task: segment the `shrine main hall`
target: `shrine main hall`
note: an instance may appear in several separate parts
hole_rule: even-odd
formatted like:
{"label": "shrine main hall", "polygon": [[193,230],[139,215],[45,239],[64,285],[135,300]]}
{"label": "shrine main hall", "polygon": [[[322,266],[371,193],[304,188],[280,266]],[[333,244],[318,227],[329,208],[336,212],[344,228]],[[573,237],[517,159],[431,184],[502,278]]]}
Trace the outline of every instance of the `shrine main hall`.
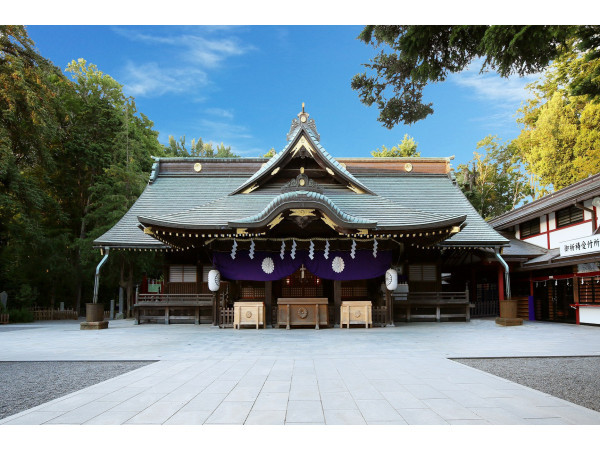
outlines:
{"label": "shrine main hall", "polygon": [[395,321],[427,319],[448,320],[469,320],[469,308],[475,299],[474,273],[482,267],[488,267],[497,278],[500,300],[508,289],[503,283],[508,268],[501,257],[501,249],[509,243],[477,214],[457,185],[449,158],[413,157],[334,157],[322,147],[316,123],[303,108],[289,130],[285,147],[271,158],[156,158],[146,189],[120,221],[93,243],[105,255],[119,251],[159,251],[164,255],[163,276],[158,280],[141,282],[132,312],[139,324],[145,321],[207,323],[224,327],[315,327],[393,325]]}

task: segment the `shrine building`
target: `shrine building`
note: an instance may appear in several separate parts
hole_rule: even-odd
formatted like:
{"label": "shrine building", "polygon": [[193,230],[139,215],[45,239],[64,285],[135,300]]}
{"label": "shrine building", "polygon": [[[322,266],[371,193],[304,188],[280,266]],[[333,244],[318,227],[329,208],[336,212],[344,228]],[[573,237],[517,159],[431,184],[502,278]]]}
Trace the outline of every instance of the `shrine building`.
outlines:
{"label": "shrine building", "polygon": [[[341,306],[369,304],[372,324],[385,326],[401,320],[469,320],[473,304],[477,303],[476,281],[472,276],[474,268],[484,264],[496,271],[499,300],[511,291],[506,283],[508,267],[501,256],[501,248],[510,242],[483,220],[462,193],[454,177],[449,158],[413,157],[409,158],[333,157],[322,147],[316,125],[303,108],[291,125],[284,148],[271,158],[156,158],[146,189],[120,221],[93,243],[106,255],[111,251],[158,251],[164,253],[163,281],[141,284],[133,310],[137,321],[210,323],[224,327],[233,326],[234,306],[259,305],[257,309],[244,313],[260,326],[338,326],[344,319]],[[361,310],[355,308],[352,317],[361,318]]]}

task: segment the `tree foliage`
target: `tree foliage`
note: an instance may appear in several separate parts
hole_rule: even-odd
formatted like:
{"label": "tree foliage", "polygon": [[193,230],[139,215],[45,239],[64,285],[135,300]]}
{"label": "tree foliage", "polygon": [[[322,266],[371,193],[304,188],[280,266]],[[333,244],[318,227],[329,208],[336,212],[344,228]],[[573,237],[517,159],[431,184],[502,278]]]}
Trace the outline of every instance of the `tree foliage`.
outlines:
{"label": "tree foliage", "polygon": [[[427,84],[444,81],[449,74],[460,72],[480,57],[483,61],[481,71],[492,69],[505,78],[512,74],[524,75],[539,72],[545,68],[555,59],[575,46],[589,61],[598,61],[600,54],[600,26],[488,26],[484,25],[472,26],[459,25],[449,26],[403,26],[397,25],[371,26],[365,27],[359,37],[365,43],[384,48],[365,65],[371,72],[355,75],[350,86],[359,92],[360,101],[369,106],[376,104],[380,112],[378,120],[389,129],[400,123],[411,124],[423,119],[433,113],[432,103],[424,102],[423,89]],[[569,86],[570,90],[591,99],[600,98],[600,68],[596,68],[585,76],[573,78]]]}
{"label": "tree foliage", "polygon": [[519,111],[520,115],[518,121],[524,125],[515,143],[528,170],[535,175],[538,182],[537,191],[538,196],[554,189],[561,189],[598,172],[600,167],[600,102],[588,102],[586,95],[574,95],[570,87],[575,79],[589,79],[600,67],[600,60],[588,61],[587,56],[570,51],[554,62],[550,68],[539,81],[528,86],[533,96]]}
{"label": "tree foliage", "polygon": [[495,136],[490,135],[478,142],[477,149],[483,149],[484,153],[474,152],[474,157],[470,162],[458,166],[456,174],[458,185],[474,207],[483,218],[489,219],[513,209],[522,201],[532,195],[533,191],[530,182],[530,178],[523,169],[517,147],[512,143],[504,144]]}
{"label": "tree foliage", "polygon": [[199,157],[230,158],[240,157],[232,151],[230,146],[226,146],[222,143],[215,147],[212,142],[206,143],[203,142],[202,138],[192,139],[189,149],[186,144],[186,138],[184,134],[178,141],[173,136],[169,136],[169,144],[164,149],[166,156],[181,157],[188,157],[192,156]]}
{"label": "tree foliage", "polygon": [[[146,186],[154,156],[198,156],[235,157],[230,147],[193,140],[190,151],[185,147],[185,137],[178,142],[171,139],[168,146],[162,146],[149,118],[138,111],[134,99],[124,95],[121,84],[83,59],[70,62],[64,73],[39,54],[23,26],[0,26],[0,290],[8,291],[10,308],[27,308],[34,304],[50,306],[59,301],[77,309],[86,301],[91,301],[94,270],[100,259],[99,251],[92,249],[92,241],[109,229],[127,212]],[[100,301],[116,297],[116,287],[124,287],[130,305],[136,282],[144,271],[155,276],[160,269],[160,255],[113,250],[101,278]]]}
{"label": "tree foliage", "polygon": [[384,145],[382,145],[382,148],[371,152],[372,156],[377,157],[421,157],[420,152],[417,151],[418,142],[417,144],[414,139],[407,134],[405,134],[402,141],[398,145],[393,147],[389,149]]}

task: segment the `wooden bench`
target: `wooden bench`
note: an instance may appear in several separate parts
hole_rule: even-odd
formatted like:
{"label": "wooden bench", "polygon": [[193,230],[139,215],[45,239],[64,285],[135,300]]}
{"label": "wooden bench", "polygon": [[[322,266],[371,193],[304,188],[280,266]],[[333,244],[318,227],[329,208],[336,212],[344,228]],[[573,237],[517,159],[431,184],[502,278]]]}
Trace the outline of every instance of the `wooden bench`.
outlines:
{"label": "wooden bench", "polygon": [[[442,319],[459,318],[464,318],[466,322],[470,322],[470,310],[475,306],[470,303],[466,292],[420,292],[397,295],[392,295],[395,302],[394,307],[401,311],[404,310],[404,317],[407,323],[414,319],[434,319],[439,323]],[[422,311],[427,310],[428,312]]]}
{"label": "wooden bench", "polygon": [[200,324],[200,309],[204,307],[212,307],[213,303],[212,294],[139,294],[137,303],[134,306],[135,324],[140,324],[144,321],[148,322],[152,321],[163,322],[168,325],[173,321],[183,321]]}

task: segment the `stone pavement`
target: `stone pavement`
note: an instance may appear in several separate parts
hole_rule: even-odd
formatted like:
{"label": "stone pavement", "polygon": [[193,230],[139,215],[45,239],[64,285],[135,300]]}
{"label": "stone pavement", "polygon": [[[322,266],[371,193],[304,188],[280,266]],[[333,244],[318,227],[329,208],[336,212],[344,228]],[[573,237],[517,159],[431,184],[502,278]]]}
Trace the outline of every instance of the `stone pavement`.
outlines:
{"label": "stone pavement", "polygon": [[153,360],[157,362],[4,419],[1,424],[418,424],[600,424],[599,413],[463,365],[447,358],[476,357],[600,355],[600,327],[531,322],[519,327],[499,327],[491,320],[478,319],[467,323],[401,323],[394,327],[363,329],[219,329],[206,325],[135,325],[129,320],[112,321],[107,330],[81,331],[77,321],[40,322],[3,333],[0,360],[8,361],[49,360]]}

